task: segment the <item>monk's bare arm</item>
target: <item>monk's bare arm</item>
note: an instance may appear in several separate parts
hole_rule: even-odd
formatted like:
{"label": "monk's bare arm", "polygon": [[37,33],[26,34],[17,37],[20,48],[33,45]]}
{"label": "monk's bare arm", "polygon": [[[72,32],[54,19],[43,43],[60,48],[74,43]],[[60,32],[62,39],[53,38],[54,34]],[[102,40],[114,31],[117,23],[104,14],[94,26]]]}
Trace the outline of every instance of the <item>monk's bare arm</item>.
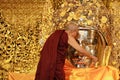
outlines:
{"label": "monk's bare arm", "polygon": [[93,58],[95,56],[93,56],[83,48],[82,48],[72,36],[68,36],[68,44],[70,45],[78,51],[84,55],[90,57],[88,58]]}

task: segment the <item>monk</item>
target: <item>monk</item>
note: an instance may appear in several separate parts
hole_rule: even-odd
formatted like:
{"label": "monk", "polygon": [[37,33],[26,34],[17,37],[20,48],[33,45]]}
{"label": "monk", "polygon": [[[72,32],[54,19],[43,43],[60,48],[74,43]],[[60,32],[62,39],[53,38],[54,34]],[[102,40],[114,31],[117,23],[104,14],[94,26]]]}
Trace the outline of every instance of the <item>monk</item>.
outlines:
{"label": "monk", "polygon": [[44,45],[40,54],[41,56],[40,55],[40,60],[38,64],[36,73],[35,78],[35,80],[65,80],[65,75],[63,67],[64,67],[66,57],[68,48],[68,45],[70,45],[78,51],[84,55],[89,57],[90,58],[95,62],[99,59],[98,58],[94,56],[90,55],[90,53],[88,52],[80,46],[76,40],[76,38],[78,34],[78,25],[76,23],[72,22],[67,22],[65,26],[65,29],[63,30],[57,30],[49,36],[49,37],[46,41]]}

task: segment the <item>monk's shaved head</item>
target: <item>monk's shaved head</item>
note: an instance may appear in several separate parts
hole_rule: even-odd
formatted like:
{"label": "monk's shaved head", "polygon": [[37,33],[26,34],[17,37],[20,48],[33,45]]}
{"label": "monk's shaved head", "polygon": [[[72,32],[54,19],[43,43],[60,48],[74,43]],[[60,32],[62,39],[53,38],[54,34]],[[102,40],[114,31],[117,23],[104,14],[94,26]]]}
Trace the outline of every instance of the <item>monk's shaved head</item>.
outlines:
{"label": "monk's shaved head", "polygon": [[74,22],[67,22],[65,25],[65,29],[68,30],[74,31],[74,30],[78,29],[78,25]]}

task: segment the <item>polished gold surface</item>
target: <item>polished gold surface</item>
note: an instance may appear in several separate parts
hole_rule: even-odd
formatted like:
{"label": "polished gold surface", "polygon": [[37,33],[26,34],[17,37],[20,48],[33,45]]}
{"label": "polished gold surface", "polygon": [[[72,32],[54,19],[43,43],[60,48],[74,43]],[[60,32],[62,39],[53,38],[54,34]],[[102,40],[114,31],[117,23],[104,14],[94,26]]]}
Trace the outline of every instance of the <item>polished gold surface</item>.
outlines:
{"label": "polished gold surface", "polygon": [[[79,34],[80,36],[77,40],[80,46],[87,50],[90,54],[95,56],[98,57],[98,62],[96,66],[96,67],[99,66],[105,66],[105,65],[107,66],[108,64],[109,56],[111,56],[107,54],[109,53],[105,51],[108,51],[108,44],[105,39],[103,35],[102,37],[102,33],[101,33],[97,30],[96,29],[84,28],[79,28]],[[73,47],[70,47],[68,55],[68,58],[75,67],[80,68],[84,68],[93,66],[90,64],[92,64],[92,60],[85,56],[81,54],[81,56],[79,52],[73,49],[71,48]]]}
{"label": "polished gold surface", "polygon": [[[108,9],[106,8],[102,2],[103,1],[91,0],[88,1],[84,0],[33,0],[0,0],[0,45],[1,43],[0,50],[0,79],[7,79],[6,75],[8,75],[5,73],[9,71],[23,73],[27,73],[35,71],[39,58],[39,54],[42,47],[44,43],[47,38],[54,30],[64,28],[64,24],[67,21],[75,20],[81,27],[86,28],[86,27],[91,29],[92,28],[99,30],[101,34],[101,38],[103,36],[105,39],[108,44],[106,47],[99,47],[103,45],[103,43],[97,47],[99,48],[99,53],[103,48],[104,50],[102,56],[99,54],[101,64],[103,65],[107,65],[109,64],[115,66],[116,68],[120,67],[120,58],[119,60],[120,54],[120,49],[119,45],[120,41],[120,31],[119,33],[120,25],[119,27],[120,19],[120,9],[117,8],[120,8],[120,1],[118,0],[110,0],[108,5],[107,0],[105,2],[108,6]],[[110,59],[109,61],[109,57],[110,55]],[[112,50],[112,55],[111,53]]]}

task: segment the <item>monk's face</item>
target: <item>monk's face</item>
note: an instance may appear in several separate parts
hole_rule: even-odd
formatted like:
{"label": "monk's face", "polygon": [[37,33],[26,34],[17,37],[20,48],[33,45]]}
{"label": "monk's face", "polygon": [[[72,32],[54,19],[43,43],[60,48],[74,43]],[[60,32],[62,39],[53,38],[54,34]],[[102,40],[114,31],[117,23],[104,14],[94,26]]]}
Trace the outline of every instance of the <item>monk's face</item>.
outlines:
{"label": "monk's face", "polygon": [[72,31],[72,35],[74,38],[78,38],[79,35],[78,30],[77,28],[76,30]]}

